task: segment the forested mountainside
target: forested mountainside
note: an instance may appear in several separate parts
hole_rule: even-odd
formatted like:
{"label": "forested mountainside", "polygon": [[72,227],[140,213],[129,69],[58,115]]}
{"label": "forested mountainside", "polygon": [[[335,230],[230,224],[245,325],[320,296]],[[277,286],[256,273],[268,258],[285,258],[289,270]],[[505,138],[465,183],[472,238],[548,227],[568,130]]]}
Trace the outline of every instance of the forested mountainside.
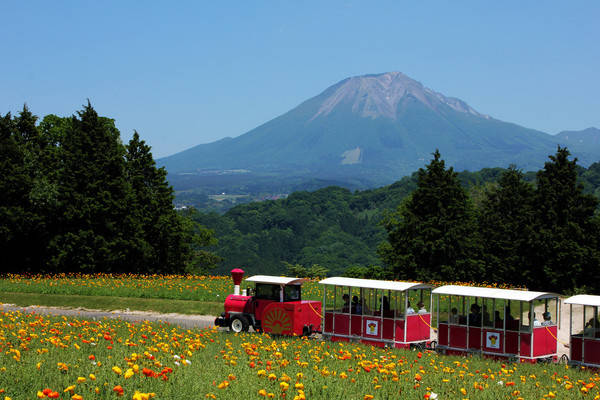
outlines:
{"label": "forested mountainside", "polygon": [[[208,228],[213,229],[219,242],[215,252],[225,259],[215,271],[219,273],[226,273],[233,267],[242,267],[250,273],[283,274],[287,272],[284,262],[310,267],[316,264],[329,270],[330,275],[343,274],[348,267],[381,266],[382,262],[377,253],[378,246],[388,237],[386,231],[381,223],[384,216],[394,211],[416,189],[418,173],[414,173],[391,185],[375,189],[354,192],[338,187],[329,187],[311,192],[304,191],[292,193],[287,199],[258,202],[236,206],[223,215],[215,213],[195,213],[193,218]],[[469,196],[475,212],[480,212],[490,190],[496,187],[498,180],[507,169],[499,168],[486,168],[476,172],[461,172],[456,176]],[[585,193],[600,195],[600,163],[596,163],[587,168],[577,167],[578,182],[583,184]],[[523,180],[535,186],[536,172],[523,173]]]}

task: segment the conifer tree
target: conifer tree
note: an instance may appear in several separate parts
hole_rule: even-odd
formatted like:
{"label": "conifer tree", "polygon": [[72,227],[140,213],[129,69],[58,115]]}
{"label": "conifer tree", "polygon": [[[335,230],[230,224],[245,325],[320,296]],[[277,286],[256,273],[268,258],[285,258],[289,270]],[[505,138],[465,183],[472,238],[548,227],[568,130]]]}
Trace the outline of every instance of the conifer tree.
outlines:
{"label": "conifer tree", "polygon": [[29,181],[26,171],[23,151],[17,141],[16,128],[11,114],[7,113],[4,117],[0,116],[0,193],[3,193],[0,197],[0,250],[3,259],[1,272],[12,272],[22,267],[22,253],[24,244],[25,230],[24,226],[26,218],[26,203]]}
{"label": "conifer tree", "polygon": [[502,174],[497,185],[488,190],[482,202],[482,209],[478,219],[485,263],[487,280],[493,282],[498,282],[529,286],[532,282],[531,269],[532,271],[532,238],[534,234],[534,211],[533,207],[534,197],[534,187],[523,180],[523,173],[512,166]]}
{"label": "conifer tree", "polygon": [[53,252],[51,263],[57,271],[86,271],[123,272],[127,271],[126,261],[130,250],[129,238],[137,232],[128,225],[127,211],[131,201],[131,191],[125,178],[125,150],[113,121],[99,116],[89,103],[77,115],[73,116],[63,139],[62,150],[62,169],[59,189],[61,206],[60,231],[53,239],[51,245]]}
{"label": "conifer tree", "polygon": [[133,190],[133,201],[131,209],[135,221],[142,233],[138,236],[137,251],[139,256],[136,260],[132,260],[132,266],[136,272],[159,272],[180,273],[185,271],[186,263],[191,256],[190,243],[186,243],[183,236],[184,225],[173,208],[173,190],[166,180],[167,173],[164,167],[157,168],[150,149],[135,131],[133,137],[126,147],[126,166],[127,178]]}
{"label": "conifer tree", "polygon": [[594,214],[599,202],[594,196],[584,194],[582,185],[577,182],[577,159],[569,160],[570,151],[559,146],[556,154],[549,157],[551,161],[545,163],[544,168],[537,173],[537,185],[535,207],[536,212],[535,233],[532,251],[534,256],[534,288],[559,291],[567,289],[590,287],[597,289],[600,270],[598,247],[598,225]]}
{"label": "conifer tree", "polygon": [[388,234],[388,240],[380,248],[380,254],[386,264],[393,269],[396,276],[401,279],[411,279],[424,280],[437,279],[454,281],[470,279],[481,280],[483,272],[473,210],[466,193],[452,168],[446,169],[444,161],[440,157],[440,153],[436,150],[433,160],[425,168],[418,171],[417,188],[406,202],[383,221]]}

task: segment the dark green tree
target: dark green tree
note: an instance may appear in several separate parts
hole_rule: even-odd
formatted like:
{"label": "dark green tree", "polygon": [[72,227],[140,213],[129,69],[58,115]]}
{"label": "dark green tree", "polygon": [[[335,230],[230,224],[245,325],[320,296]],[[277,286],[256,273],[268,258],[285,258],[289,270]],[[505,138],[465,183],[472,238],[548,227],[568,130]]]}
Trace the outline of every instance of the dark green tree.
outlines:
{"label": "dark green tree", "polygon": [[483,272],[477,235],[476,222],[472,208],[466,193],[452,168],[446,169],[444,161],[440,157],[440,153],[436,150],[432,161],[425,168],[418,171],[417,188],[409,199],[398,207],[396,212],[387,216],[383,222],[389,239],[380,246],[380,255],[387,266],[393,268],[396,277],[401,279],[434,280],[482,280]]}
{"label": "dark green tree", "polygon": [[498,183],[487,190],[483,198],[480,214],[478,218],[487,278],[491,282],[498,282],[529,286],[532,282],[531,272],[532,268],[532,238],[534,234],[534,187],[523,180],[523,173],[512,166],[500,176]]}
{"label": "dark green tree", "polygon": [[577,159],[569,160],[570,152],[566,149],[559,146],[557,151],[537,174],[536,200],[534,206],[536,211],[535,234],[532,250],[534,257],[533,265],[532,288],[559,291],[585,287],[600,288],[600,258],[598,252],[598,242],[599,232],[597,220],[593,217],[599,201],[593,196],[584,194],[582,185],[577,182]]}
{"label": "dark green tree", "polygon": [[59,189],[60,214],[59,221],[60,228],[50,243],[51,256],[50,265],[55,271],[114,272],[128,272],[127,261],[131,259],[131,251],[130,238],[139,232],[130,223],[128,211],[132,201],[132,192],[125,177],[125,149],[120,140],[120,135],[112,120],[100,117],[88,102],[84,109],[71,119],[63,138],[62,149],[62,166]]}
{"label": "dark green tree", "polygon": [[46,247],[48,240],[46,225],[46,218],[48,211],[44,202],[40,200],[52,191],[43,188],[44,176],[42,157],[45,148],[42,137],[36,125],[37,117],[32,114],[25,104],[22,110],[17,117],[11,119],[9,114],[2,118],[0,122],[2,133],[0,148],[2,163],[2,176],[0,186],[0,190],[3,194],[0,209],[0,228],[2,240],[1,250],[5,261],[5,270],[19,272],[37,270],[43,265]]}
{"label": "dark green tree", "polygon": [[213,255],[207,248],[216,244],[213,234],[188,218],[178,215],[173,206],[174,191],[166,179],[167,173],[164,167],[157,168],[150,148],[135,131],[133,137],[126,147],[126,169],[127,179],[133,191],[133,199],[129,216],[139,232],[133,244],[135,257],[129,262],[134,271],[146,273],[162,272],[179,273],[188,271],[207,273],[221,260]]}
{"label": "dark green tree", "polygon": [[3,193],[0,197],[0,251],[3,257],[2,272],[12,272],[23,268],[23,259],[22,255],[26,240],[26,230],[27,211],[26,207],[28,190],[30,182],[25,165],[25,158],[24,153],[18,141],[19,139],[14,121],[10,113],[0,117],[0,193]]}

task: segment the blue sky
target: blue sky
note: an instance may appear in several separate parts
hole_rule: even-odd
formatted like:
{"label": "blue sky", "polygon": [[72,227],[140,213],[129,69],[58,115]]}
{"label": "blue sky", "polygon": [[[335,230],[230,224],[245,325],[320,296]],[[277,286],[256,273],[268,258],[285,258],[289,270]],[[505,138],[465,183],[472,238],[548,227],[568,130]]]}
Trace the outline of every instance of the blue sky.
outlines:
{"label": "blue sky", "polygon": [[71,115],[89,99],[100,114],[115,119],[125,142],[130,138],[135,128],[151,147],[156,158],[228,136],[237,136],[287,111],[345,77],[398,70],[445,95],[461,98],[481,113],[550,133],[600,125],[600,1],[559,2],[485,1],[338,1],[226,2],[80,1],[3,1],[0,29],[3,56],[0,65],[0,113],[19,111],[25,102],[38,117],[48,114]]}

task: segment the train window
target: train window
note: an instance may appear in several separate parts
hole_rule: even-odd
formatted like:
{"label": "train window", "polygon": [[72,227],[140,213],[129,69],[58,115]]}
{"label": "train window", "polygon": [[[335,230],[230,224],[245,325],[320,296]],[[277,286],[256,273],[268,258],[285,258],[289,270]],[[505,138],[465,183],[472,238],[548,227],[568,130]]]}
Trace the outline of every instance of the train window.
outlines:
{"label": "train window", "polygon": [[549,299],[536,300],[532,303],[534,303],[534,314],[535,312],[534,326],[548,326],[555,325],[557,320],[557,301],[554,297]]}
{"label": "train window", "polygon": [[340,312],[349,312],[349,307],[350,301],[348,295],[349,291],[348,287],[339,286],[335,286],[331,291],[331,302],[329,305],[329,310],[336,310]]}
{"label": "train window", "polygon": [[449,319],[450,311],[452,307],[451,300],[451,296],[445,295],[437,295],[434,300],[438,302],[437,304],[439,316],[439,322],[444,323],[448,323]]}
{"label": "train window", "polygon": [[284,301],[300,301],[301,299],[301,286],[299,285],[286,285],[284,289]]}
{"label": "train window", "polygon": [[519,301],[513,301],[507,300],[505,303],[504,317],[506,326],[506,330],[513,331],[518,331],[520,322],[519,317],[520,310],[519,309]]}
{"label": "train window", "polygon": [[363,306],[364,302],[363,297],[363,289],[354,287],[352,287],[350,292],[351,304],[350,309],[351,307],[351,313],[354,314],[362,314],[363,312]]}
{"label": "train window", "polygon": [[278,301],[280,300],[280,285],[256,283],[256,291],[255,298],[262,299]]}
{"label": "train window", "polygon": [[395,310],[396,319],[397,318],[404,318],[405,310],[405,292],[396,292],[396,301],[394,305],[392,306]]}
{"label": "train window", "polygon": [[458,325],[467,325],[467,317],[468,313],[465,311],[469,308],[467,305],[468,301],[467,297],[450,295],[448,296],[440,296],[440,319],[443,323],[445,317],[449,324]]}
{"label": "train window", "polygon": [[477,297],[473,297],[469,296],[470,297],[466,297],[466,304],[468,312],[467,320],[468,326],[480,327],[482,323],[482,304],[481,299]]}
{"label": "train window", "polygon": [[594,338],[597,336],[598,329],[600,329],[598,322],[597,311],[597,307],[585,305],[583,310],[584,314],[583,320],[584,324],[583,334],[585,337]]}
{"label": "train window", "polygon": [[378,300],[378,294],[379,290],[369,288],[364,291],[365,296],[363,299],[363,315],[379,315],[378,303],[377,298]]}
{"label": "train window", "polygon": [[539,311],[534,310],[533,315],[531,311],[532,307],[532,303],[525,301],[516,302],[519,308],[520,323],[522,331],[531,331],[534,327],[541,326],[541,323],[539,319]]}
{"label": "train window", "polygon": [[333,311],[336,309],[335,304],[336,291],[338,290],[338,287],[334,286],[333,287],[325,285],[324,284],[325,302],[324,306],[326,311]]}
{"label": "train window", "polygon": [[420,289],[416,289],[412,290],[410,289],[405,291],[406,295],[408,298],[408,307],[406,311],[407,314],[418,313],[430,313],[430,296],[425,296],[424,291]]}
{"label": "train window", "polygon": [[398,300],[398,295],[400,292],[388,290],[382,299],[383,303],[383,310],[385,318],[396,318],[396,312]]}
{"label": "train window", "polygon": [[495,299],[482,298],[482,313],[481,311],[482,318],[482,326],[489,328],[494,328],[493,317],[494,313]]}

